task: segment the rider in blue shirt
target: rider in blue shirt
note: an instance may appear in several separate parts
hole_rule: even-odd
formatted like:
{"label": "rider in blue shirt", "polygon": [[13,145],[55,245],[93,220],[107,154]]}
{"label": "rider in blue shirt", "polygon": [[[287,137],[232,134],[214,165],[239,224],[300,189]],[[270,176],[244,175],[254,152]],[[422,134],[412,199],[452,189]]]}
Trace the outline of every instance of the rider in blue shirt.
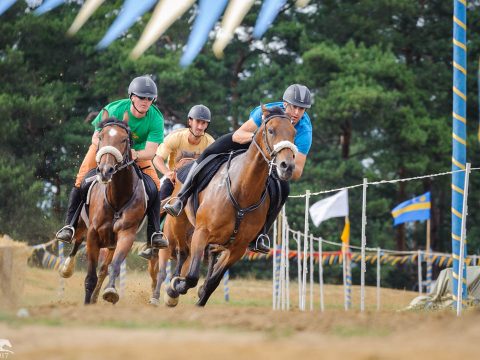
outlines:
{"label": "rider in blue shirt", "polygon": [[[237,130],[233,133],[226,134],[219,138],[203,152],[201,156],[194,162],[184,183],[174,202],[166,204],[164,208],[171,216],[178,216],[184,207],[195,186],[195,178],[202,166],[200,165],[205,158],[212,154],[225,153],[234,150],[244,149],[248,148],[256,130],[259,128],[262,122],[262,115],[261,108],[257,107],[250,114],[250,118]],[[267,109],[275,106],[280,107],[290,118],[297,132],[295,137],[294,142],[298,149],[298,152],[295,158],[295,168],[292,179],[295,180],[301,177],[312,142],[312,127],[309,115],[306,113],[306,109],[311,107],[311,95],[309,90],[306,86],[298,84],[293,84],[288,87],[284,93],[283,98],[283,102],[277,102],[266,104]],[[264,230],[252,244],[251,250],[263,253],[268,253],[270,249],[263,241],[269,237],[266,234],[275,220],[285,201],[282,201],[281,206],[277,207],[271,202],[271,208],[268,213]],[[288,194],[289,191],[288,182],[282,182],[282,190]]]}

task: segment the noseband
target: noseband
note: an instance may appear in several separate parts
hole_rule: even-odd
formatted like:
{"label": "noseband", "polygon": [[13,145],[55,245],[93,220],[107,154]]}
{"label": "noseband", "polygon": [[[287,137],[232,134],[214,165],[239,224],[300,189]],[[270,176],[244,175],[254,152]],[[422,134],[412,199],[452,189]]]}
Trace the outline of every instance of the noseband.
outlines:
{"label": "noseband", "polygon": [[121,170],[129,166],[134,163],[134,160],[130,159],[131,137],[131,133],[129,127],[122,122],[118,121],[114,122],[110,122],[106,124],[101,128],[103,129],[109,126],[117,126],[123,129],[127,132],[128,137],[128,141],[127,146],[123,154],[115,147],[110,145],[99,147],[96,156],[96,160],[98,166],[99,165],[102,155],[109,154],[115,157],[116,163],[114,166],[114,171],[112,175]]}
{"label": "noseband", "polygon": [[254,134],[252,141],[257,148],[260,153],[269,166],[269,175],[270,175],[274,166],[276,166],[275,162],[276,156],[280,151],[287,148],[291,150],[295,156],[298,151],[296,145],[289,141],[285,140],[273,145],[273,150],[268,141],[267,134],[267,125],[270,120],[275,117],[283,118],[287,119],[291,121],[287,115],[271,115],[264,119],[264,123],[262,135],[266,147],[267,155],[257,142]]}

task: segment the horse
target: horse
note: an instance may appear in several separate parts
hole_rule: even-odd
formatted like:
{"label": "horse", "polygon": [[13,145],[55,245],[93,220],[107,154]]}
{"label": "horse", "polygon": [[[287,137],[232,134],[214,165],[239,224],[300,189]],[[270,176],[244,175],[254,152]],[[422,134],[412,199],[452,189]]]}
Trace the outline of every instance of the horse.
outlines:
{"label": "horse", "polygon": [[174,303],[178,297],[197,285],[199,279],[202,257],[206,253],[208,257],[208,268],[205,281],[198,291],[199,298],[196,305],[204,307],[210,296],[218,286],[225,272],[243,256],[249,244],[263,228],[270,204],[270,200],[267,189],[269,176],[274,167],[280,180],[289,180],[293,174],[297,149],[293,143],[296,132],[289,117],[280,108],[268,109],[262,105],[263,122],[254,136],[246,152],[232,159],[222,166],[199,196],[199,205],[195,216],[193,206],[193,202],[190,198],[184,211],[194,229],[190,246],[190,260],[184,276],[173,277],[166,292],[166,302]]}
{"label": "horse", "polygon": [[[97,167],[96,172],[97,182],[91,186],[88,214],[88,220],[80,219],[77,228],[74,246],[69,256],[60,269],[60,274],[64,277],[69,277],[73,274],[74,264],[74,258],[86,232],[87,272],[85,280],[85,304],[95,303],[100,289],[108,271],[109,279],[102,296],[104,300],[114,304],[120,299],[114,283],[120,274],[120,265],[125,259],[133,244],[137,232],[145,216],[147,206],[145,198],[145,189],[141,178],[134,166],[134,161],[131,157],[131,134],[128,124],[128,113],[124,114],[123,121],[108,117],[108,112],[104,111],[100,127],[98,148],[96,156]],[[97,266],[101,259],[99,276],[97,276]],[[101,249],[103,253],[100,257]]]}
{"label": "horse", "polygon": [[[178,217],[173,217],[167,214],[163,230],[164,236],[168,239],[169,247],[165,249],[159,249],[158,256],[154,256],[149,260],[148,271],[152,280],[152,295],[148,303],[155,306],[160,304],[160,295],[161,287],[167,276],[166,268],[169,259],[176,259],[176,266],[173,272],[173,277],[183,275],[185,275],[185,266],[188,266],[189,250],[190,242],[194,229],[184,212]],[[194,153],[182,153],[185,157],[178,159],[174,171],[176,174],[180,168],[195,160]],[[165,301],[168,306],[176,306],[179,298],[171,299],[167,297]],[[163,205],[169,201],[170,197],[164,200],[161,207],[163,210]],[[180,189],[177,187],[173,193],[174,195]]]}

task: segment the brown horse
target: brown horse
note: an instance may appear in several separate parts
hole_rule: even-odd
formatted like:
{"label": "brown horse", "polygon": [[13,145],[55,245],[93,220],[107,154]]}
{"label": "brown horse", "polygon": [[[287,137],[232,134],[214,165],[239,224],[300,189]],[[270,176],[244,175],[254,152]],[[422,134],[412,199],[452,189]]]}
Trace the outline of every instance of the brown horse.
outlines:
{"label": "brown horse", "polygon": [[279,179],[289,180],[294,172],[296,147],[293,143],[296,132],[289,118],[279,109],[272,110],[262,107],[264,121],[254,137],[247,151],[222,166],[205,189],[200,193],[198,210],[195,217],[192,207],[192,199],[187,205],[185,211],[191,224],[195,226],[190,248],[190,263],[185,276],[173,278],[167,291],[168,297],[174,299],[198,284],[201,261],[206,249],[208,256],[208,270],[205,282],[198,291],[199,298],[197,305],[204,306],[228,269],[243,256],[250,242],[263,228],[270,203],[267,188],[270,171],[275,168]]}
{"label": "brown horse", "polygon": [[[146,211],[146,202],[144,194],[144,185],[134,168],[131,156],[131,136],[128,124],[128,114],[126,114],[123,121],[118,121],[114,118],[104,119],[100,125],[99,142],[96,158],[97,164],[97,181],[90,190],[90,198],[88,216],[88,226],[83,219],[79,222],[73,250],[65,263],[60,270],[61,276],[68,277],[73,273],[74,257],[82,241],[85,230],[87,234],[87,275],[85,279],[85,304],[94,303],[108,270],[109,280],[103,292],[103,299],[114,304],[120,299],[115,286],[115,281],[119,275],[121,265],[131,248]],[[104,253],[100,269],[100,277],[97,276],[97,267],[101,249],[108,249],[108,253]]]}
{"label": "brown horse", "polygon": [[[188,265],[185,261],[189,258],[189,249],[191,239],[194,229],[184,212],[178,217],[173,217],[167,214],[163,230],[164,236],[169,240],[169,247],[165,249],[159,249],[158,256],[153,256],[149,261],[148,270],[152,280],[152,296],[149,303],[156,306],[160,301],[160,293],[161,287],[167,276],[167,263],[169,259],[176,259],[176,266],[173,272],[173,276],[185,275],[185,270]],[[179,159],[173,172],[177,173],[178,169],[196,159],[189,156],[193,155],[188,153],[186,157]],[[167,306],[175,306],[178,301],[178,297],[175,299],[166,299]],[[163,201],[161,209],[163,209],[163,204],[169,201],[170,197]],[[177,186],[173,193],[178,192],[180,186]]]}

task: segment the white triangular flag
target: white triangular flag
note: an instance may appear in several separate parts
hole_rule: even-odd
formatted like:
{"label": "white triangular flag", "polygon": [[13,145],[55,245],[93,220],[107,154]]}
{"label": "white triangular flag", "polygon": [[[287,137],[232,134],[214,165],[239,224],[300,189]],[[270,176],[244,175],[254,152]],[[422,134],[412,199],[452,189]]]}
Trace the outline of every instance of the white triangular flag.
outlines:
{"label": "white triangular flag", "polygon": [[345,189],[332,196],[319,201],[313,204],[309,209],[310,215],[315,226],[319,226],[319,224],[325,220],[335,217],[343,217],[348,216],[349,212],[348,199],[348,190]]}

